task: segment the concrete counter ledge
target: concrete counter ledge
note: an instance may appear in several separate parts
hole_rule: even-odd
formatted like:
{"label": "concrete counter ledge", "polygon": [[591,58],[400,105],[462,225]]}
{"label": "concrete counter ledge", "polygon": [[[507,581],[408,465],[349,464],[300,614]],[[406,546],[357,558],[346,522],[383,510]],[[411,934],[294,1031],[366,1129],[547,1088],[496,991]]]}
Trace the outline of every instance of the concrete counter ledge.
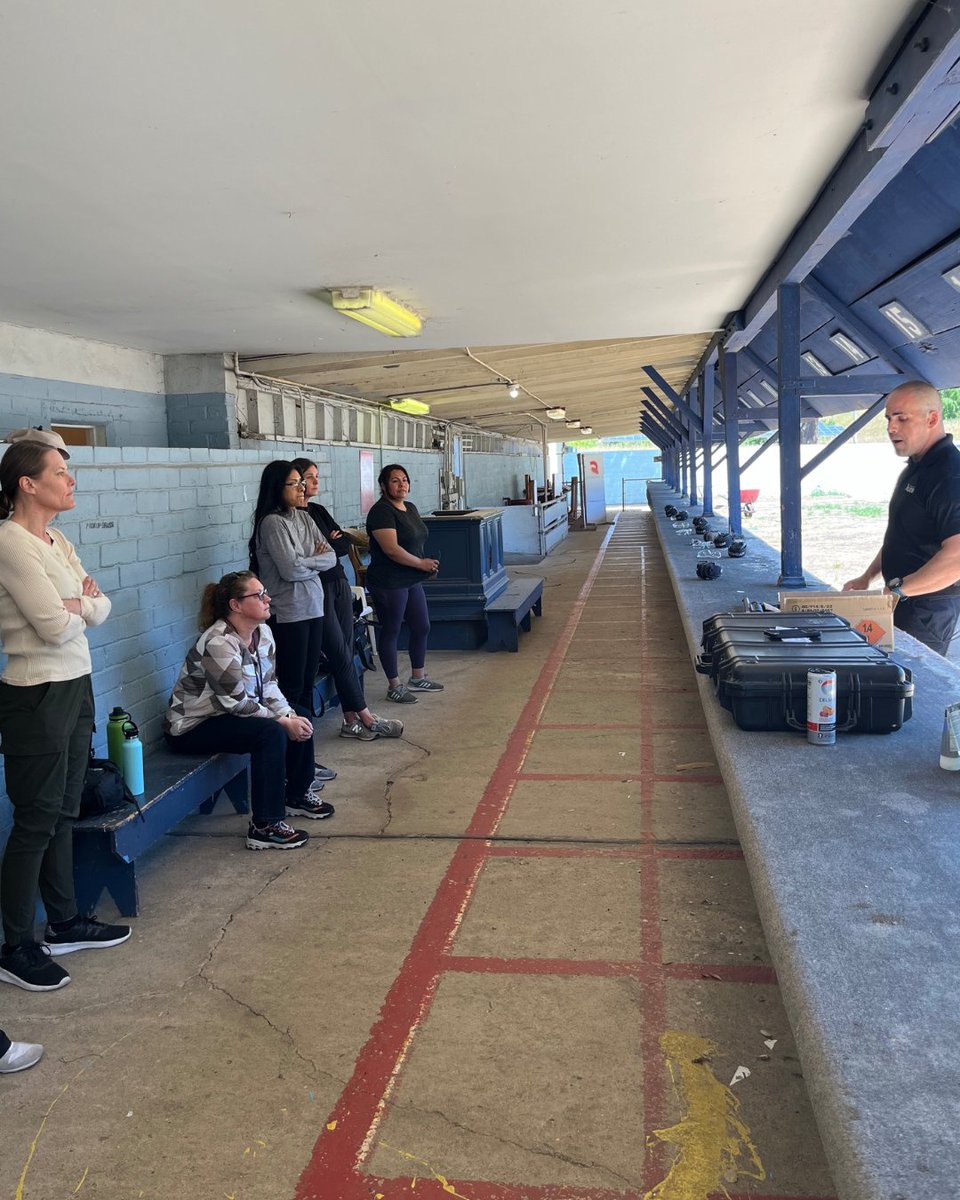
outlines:
{"label": "concrete counter ledge", "polygon": [[[944,705],[960,698],[960,671],[899,630],[894,657],[914,673],[913,718],[892,735],[839,734],[835,747],[811,746],[800,733],[743,733],[717,699],[711,679],[697,675],[705,717],[723,775],[770,950],[800,1053],[804,1076],[841,1200],[947,1200],[960,1194],[960,775],[937,766]],[[692,655],[698,654],[703,620],[749,598],[776,604],[780,554],[749,536],[744,559],[721,558],[723,574],[716,582],[696,578],[697,551],[663,513],[668,502],[699,515],[664,484],[651,484],[647,490]]]}

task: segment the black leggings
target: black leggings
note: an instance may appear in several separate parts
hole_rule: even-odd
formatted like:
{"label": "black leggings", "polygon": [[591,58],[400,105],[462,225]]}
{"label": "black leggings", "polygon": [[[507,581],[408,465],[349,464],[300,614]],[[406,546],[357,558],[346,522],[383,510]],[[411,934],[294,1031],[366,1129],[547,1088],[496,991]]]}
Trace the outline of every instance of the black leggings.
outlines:
{"label": "black leggings", "polygon": [[[261,828],[284,819],[286,798],[298,799],[305,795],[314,777],[314,748],[312,739],[293,742],[275,718],[243,717],[225,714],[207,719],[178,737],[166,734],[167,745],[174,753],[201,754],[224,752],[250,755],[252,821]],[[300,716],[311,716],[302,706],[291,704]]]}
{"label": "black leggings", "polygon": [[325,614],[323,620],[322,650],[330,665],[342,711],[347,712],[359,712],[367,707],[362,684],[359,680],[354,660],[353,635],[353,593],[345,578],[341,576],[328,583],[324,581]]}
{"label": "black leggings", "polygon": [[322,648],[324,617],[318,617],[305,620],[285,623],[270,621],[276,644],[276,673],[278,686],[287,701],[295,708],[298,704],[311,713],[313,705],[313,692]]}

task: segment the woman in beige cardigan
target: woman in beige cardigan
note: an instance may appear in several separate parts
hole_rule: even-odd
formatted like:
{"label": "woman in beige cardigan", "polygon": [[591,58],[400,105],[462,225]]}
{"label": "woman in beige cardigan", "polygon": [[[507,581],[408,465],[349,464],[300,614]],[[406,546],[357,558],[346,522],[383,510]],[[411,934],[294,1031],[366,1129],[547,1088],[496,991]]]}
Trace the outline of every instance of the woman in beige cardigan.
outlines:
{"label": "woman in beige cardigan", "polygon": [[[117,945],[130,938],[129,926],[107,925],[78,912],[73,883],[72,830],[79,806],[94,719],[90,654],[85,629],[105,621],[111,604],[84,570],[72,544],[50,524],[58,514],[74,507],[74,481],[67,468],[68,453],[59,435],[39,430],[21,430],[6,439],[12,443],[0,461],[0,634],[6,661],[0,681],[0,750],[4,757],[6,789],[13,808],[13,824],[0,869],[0,909],[5,940],[0,950],[0,980],[33,991],[51,991],[70,983],[70,975],[52,958],[79,950]],[[38,891],[46,910],[47,922],[43,943],[34,937]]]}

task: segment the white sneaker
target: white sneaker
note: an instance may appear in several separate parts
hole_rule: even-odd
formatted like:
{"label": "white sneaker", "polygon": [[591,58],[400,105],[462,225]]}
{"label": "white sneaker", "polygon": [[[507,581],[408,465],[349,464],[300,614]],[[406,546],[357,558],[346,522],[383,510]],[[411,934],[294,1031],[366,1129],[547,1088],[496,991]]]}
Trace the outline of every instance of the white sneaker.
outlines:
{"label": "white sneaker", "polygon": [[39,1044],[12,1042],[8,1050],[0,1059],[0,1074],[15,1073],[32,1067],[39,1062],[43,1054],[43,1046]]}

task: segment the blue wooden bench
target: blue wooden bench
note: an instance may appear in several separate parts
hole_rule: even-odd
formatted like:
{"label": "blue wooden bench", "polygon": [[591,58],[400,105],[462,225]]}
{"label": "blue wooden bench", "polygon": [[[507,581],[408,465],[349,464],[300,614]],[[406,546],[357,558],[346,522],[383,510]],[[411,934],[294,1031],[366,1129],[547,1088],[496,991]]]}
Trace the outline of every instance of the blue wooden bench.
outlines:
{"label": "blue wooden bench", "polygon": [[145,758],[146,793],[139,800],[143,818],[131,805],[97,816],[75,822],[73,844],[75,887],[80,912],[92,912],[105,888],[123,916],[137,916],[139,909],[136,862],[140,856],[186,817],[196,811],[211,812],[221,792],[225,792],[238,814],[249,811],[249,757],[224,753],[208,756],[174,755],[164,747],[156,749]]}
{"label": "blue wooden bench", "polygon": [[531,627],[531,614],[541,615],[542,605],[543,578],[514,577],[510,580],[506,588],[498,597],[487,604],[484,611],[487,627],[487,649],[492,652],[502,650],[517,652],[519,648],[519,630],[529,631]]}

